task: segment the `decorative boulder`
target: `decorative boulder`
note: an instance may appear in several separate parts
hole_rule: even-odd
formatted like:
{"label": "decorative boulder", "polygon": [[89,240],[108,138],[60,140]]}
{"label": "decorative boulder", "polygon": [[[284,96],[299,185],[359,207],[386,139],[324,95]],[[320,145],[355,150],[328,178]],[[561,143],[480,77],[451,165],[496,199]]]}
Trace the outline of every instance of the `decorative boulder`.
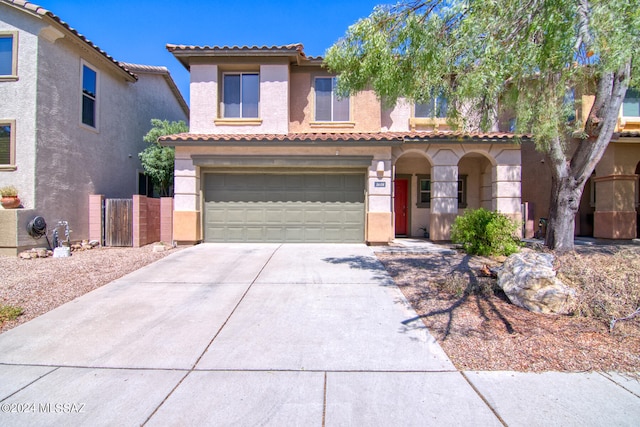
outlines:
{"label": "decorative boulder", "polygon": [[532,252],[523,252],[509,256],[498,273],[498,283],[512,303],[533,312],[552,314],[569,314],[574,307],[576,295],[575,290],[565,285],[556,277],[556,273],[553,269],[553,255],[549,254]]}

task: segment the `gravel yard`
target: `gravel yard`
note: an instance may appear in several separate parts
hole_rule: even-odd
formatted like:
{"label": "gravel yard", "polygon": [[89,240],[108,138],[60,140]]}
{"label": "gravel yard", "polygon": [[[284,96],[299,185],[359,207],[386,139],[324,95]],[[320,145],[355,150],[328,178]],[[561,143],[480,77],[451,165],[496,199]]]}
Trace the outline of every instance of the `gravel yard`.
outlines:
{"label": "gravel yard", "polygon": [[26,260],[8,256],[0,256],[0,306],[6,305],[22,307],[24,313],[12,321],[6,321],[0,325],[0,333],[15,327],[78,297],[178,250],[174,249],[162,252],[153,252],[153,246],[149,245],[141,248],[100,248],[84,251],[73,252],[72,257],[62,258],[42,258]]}
{"label": "gravel yard", "polygon": [[536,314],[511,304],[503,292],[496,287],[496,279],[478,274],[483,265],[494,267],[500,265],[500,261],[458,253],[454,255],[381,253],[377,255],[420,317],[414,321],[423,321],[459,370],[568,371],[611,371],[640,372],[640,316],[616,324],[613,333],[609,332],[611,316],[620,317],[631,314],[640,304],[640,247],[621,248],[609,247],[604,250],[578,248],[578,252],[557,257],[558,274],[573,280],[581,302],[592,307],[581,315],[563,316]]}

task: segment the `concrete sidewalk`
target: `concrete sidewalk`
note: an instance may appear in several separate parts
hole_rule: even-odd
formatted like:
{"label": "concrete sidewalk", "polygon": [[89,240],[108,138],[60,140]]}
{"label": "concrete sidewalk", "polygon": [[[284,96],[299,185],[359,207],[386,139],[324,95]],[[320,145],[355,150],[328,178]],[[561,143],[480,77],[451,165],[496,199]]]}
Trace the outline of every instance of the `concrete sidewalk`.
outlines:
{"label": "concrete sidewalk", "polygon": [[242,426],[265,425],[387,426],[402,425],[637,425],[640,415],[640,382],[618,374],[574,373],[458,372],[422,324],[405,327],[401,321],[417,316],[366,245],[206,244],[182,250],[5,333],[0,335],[0,425],[225,425]]}

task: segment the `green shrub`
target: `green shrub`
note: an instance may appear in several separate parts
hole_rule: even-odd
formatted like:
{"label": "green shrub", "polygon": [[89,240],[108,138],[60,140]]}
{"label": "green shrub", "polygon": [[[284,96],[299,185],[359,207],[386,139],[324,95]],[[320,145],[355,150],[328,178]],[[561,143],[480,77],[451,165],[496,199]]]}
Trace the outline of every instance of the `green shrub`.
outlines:
{"label": "green shrub", "polygon": [[0,324],[5,323],[3,322],[13,320],[23,313],[23,308],[19,307],[7,305],[0,305]]}
{"label": "green shrub", "polygon": [[476,210],[466,211],[464,215],[457,217],[451,229],[451,238],[454,243],[460,243],[467,254],[488,256],[489,255],[509,255],[518,252],[521,245],[518,236],[517,238],[518,227],[517,223],[503,214],[481,208]]}

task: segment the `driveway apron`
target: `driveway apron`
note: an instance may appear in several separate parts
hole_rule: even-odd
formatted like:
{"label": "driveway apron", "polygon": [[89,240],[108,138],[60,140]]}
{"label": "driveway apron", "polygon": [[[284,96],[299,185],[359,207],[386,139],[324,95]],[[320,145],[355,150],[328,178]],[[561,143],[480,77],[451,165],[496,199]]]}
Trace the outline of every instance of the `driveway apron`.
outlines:
{"label": "driveway apron", "polygon": [[205,244],[182,250],[0,335],[0,425],[422,425],[429,419],[445,424],[473,423],[499,426],[499,420],[452,364],[421,322],[402,323],[416,315],[367,245],[238,244]]}

